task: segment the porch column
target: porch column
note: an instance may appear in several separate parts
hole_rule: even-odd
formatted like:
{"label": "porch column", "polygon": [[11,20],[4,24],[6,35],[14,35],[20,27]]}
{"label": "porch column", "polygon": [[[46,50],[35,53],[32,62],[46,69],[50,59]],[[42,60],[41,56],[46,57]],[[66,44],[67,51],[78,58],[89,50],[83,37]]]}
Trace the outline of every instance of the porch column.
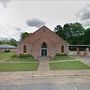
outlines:
{"label": "porch column", "polygon": [[77,55],[81,55],[79,48],[79,47],[76,48],[77,54]]}
{"label": "porch column", "polygon": [[89,48],[86,48],[85,52],[86,50],[86,56],[90,56]]}

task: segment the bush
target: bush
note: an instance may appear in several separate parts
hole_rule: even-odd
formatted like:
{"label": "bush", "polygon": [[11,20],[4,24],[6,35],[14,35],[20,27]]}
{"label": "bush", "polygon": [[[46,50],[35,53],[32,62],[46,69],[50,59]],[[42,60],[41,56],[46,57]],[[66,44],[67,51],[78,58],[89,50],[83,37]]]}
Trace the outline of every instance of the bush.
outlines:
{"label": "bush", "polygon": [[15,54],[10,57],[13,58],[17,57],[17,55]]}
{"label": "bush", "polygon": [[32,57],[32,55],[28,54],[21,54],[20,53],[19,58],[25,58]]}
{"label": "bush", "polygon": [[10,52],[10,50],[5,50],[5,52]]}
{"label": "bush", "polygon": [[67,56],[67,54],[63,53],[65,54],[59,53],[57,53],[56,56]]}

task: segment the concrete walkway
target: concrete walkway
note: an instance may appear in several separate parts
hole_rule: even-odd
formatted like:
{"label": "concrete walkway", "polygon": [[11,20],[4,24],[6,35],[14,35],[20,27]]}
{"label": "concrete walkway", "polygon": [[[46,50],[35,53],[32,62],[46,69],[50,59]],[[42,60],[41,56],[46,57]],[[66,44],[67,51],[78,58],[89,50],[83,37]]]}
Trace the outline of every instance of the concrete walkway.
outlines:
{"label": "concrete walkway", "polygon": [[39,60],[39,65],[38,72],[45,72],[45,73],[49,71],[49,60],[51,60],[47,57],[41,57],[37,60]]}
{"label": "concrete walkway", "polygon": [[59,62],[64,62],[75,61],[79,61],[77,60],[60,60],[56,61],[51,61],[48,63]]}
{"label": "concrete walkway", "polygon": [[3,62],[11,58],[6,58],[1,60],[0,61],[1,62]]}

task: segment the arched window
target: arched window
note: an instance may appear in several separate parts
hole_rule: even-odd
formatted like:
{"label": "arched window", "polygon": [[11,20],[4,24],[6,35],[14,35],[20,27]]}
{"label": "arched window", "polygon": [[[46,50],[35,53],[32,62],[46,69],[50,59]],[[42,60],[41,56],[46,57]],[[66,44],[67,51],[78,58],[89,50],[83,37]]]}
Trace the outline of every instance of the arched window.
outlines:
{"label": "arched window", "polygon": [[27,48],[25,44],[23,47],[23,53],[26,53],[27,52]]}
{"label": "arched window", "polygon": [[42,44],[42,48],[47,48],[47,45],[44,41]]}
{"label": "arched window", "polygon": [[64,53],[64,46],[62,44],[61,49],[61,53]]}

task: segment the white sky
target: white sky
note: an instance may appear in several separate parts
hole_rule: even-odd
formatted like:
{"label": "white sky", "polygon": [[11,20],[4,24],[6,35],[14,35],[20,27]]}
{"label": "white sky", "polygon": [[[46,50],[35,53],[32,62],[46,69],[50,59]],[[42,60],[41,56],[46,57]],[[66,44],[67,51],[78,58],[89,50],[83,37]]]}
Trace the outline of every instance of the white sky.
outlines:
{"label": "white sky", "polygon": [[[12,38],[10,37],[17,39],[18,41],[21,32],[25,32],[25,31],[29,32],[33,32],[38,28],[32,27],[27,26],[26,21],[32,19],[38,19],[45,22],[48,27],[53,30],[56,25],[58,25],[58,24],[63,26],[66,23],[70,23],[75,22],[80,20],[76,18],[78,11],[79,13],[81,9],[87,5],[90,4],[90,2],[88,1],[76,1],[78,0],[74,1],[75,0],[71,1],[72,0],[68,1],[60,1],[56,0],[58,1],[53,0],[49,1],[45,0],[47,1],[36,0],[32,1],[34,0],[13,0],[9,3],[8,3],[7,7],[4,7],[1,2],[0,5],[0,38]],[[22,30],[16,30],[16,28],[20,28]]]}

